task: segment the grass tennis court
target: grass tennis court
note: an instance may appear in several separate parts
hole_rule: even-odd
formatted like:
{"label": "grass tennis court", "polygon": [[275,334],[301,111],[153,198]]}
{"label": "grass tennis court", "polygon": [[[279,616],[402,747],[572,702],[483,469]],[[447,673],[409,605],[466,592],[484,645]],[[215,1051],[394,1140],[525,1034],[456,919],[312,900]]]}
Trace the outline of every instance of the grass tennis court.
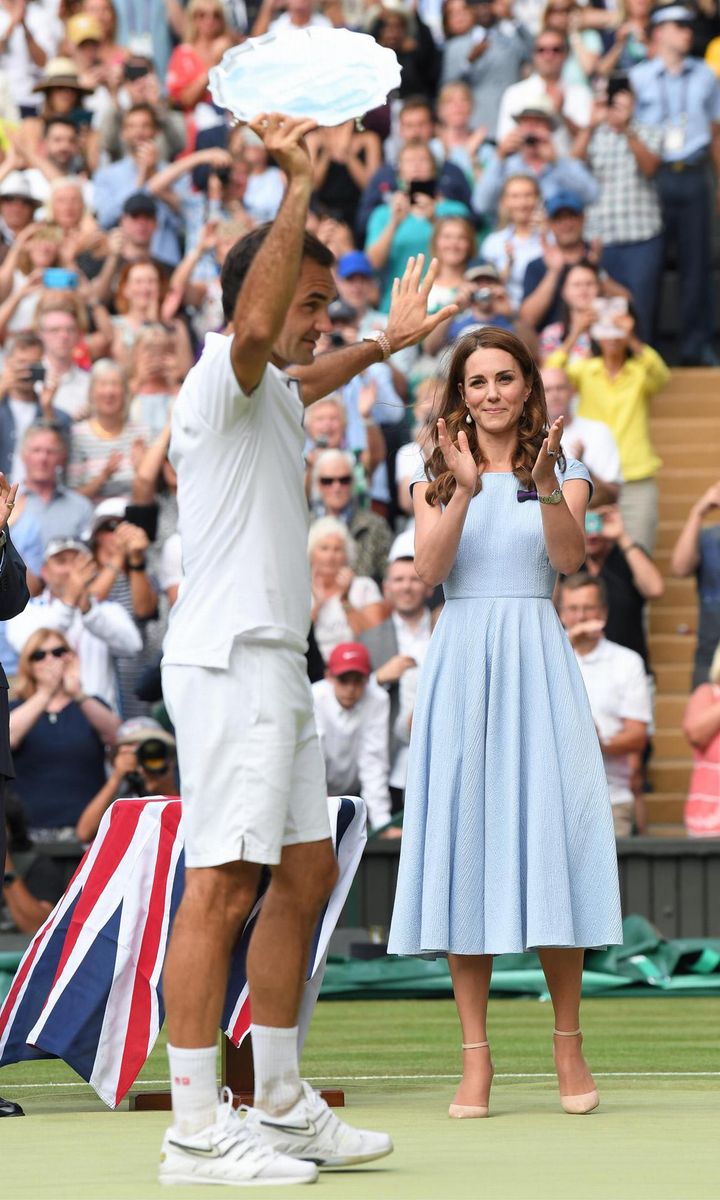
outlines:
{"label": "grass tennis court", "polygon": [[[397,1153],[373,1167],[340,1173],[322,1173],[316,1195],[327,1200],[573,1200],[715,1200],[720,1190],[719,1120],[720,1116],[720,999],[612,998],[584,1002],[585,1045],[601,1092],[601,1110],[588,1117],[569,1117],[559,1110],[550,1045],[552,1010],[534,1000],[501,1000],[491,1004],[491,1038],[497,1075],[492,1094],[492,1117],[486,1121],[452,1122],[445,1115],[457,1076],[459,1036],[453,1004],[450,1000],[320,1003],[306,1049],[303,1071],[317,1083],[339,1082],[346,1090],[348,1120],[391,1131]],[[165,1114],[111,1113],[64,1063],[41,1062],[13,1066],[0,1071],[0,1093],[23,1102],[29,1118],[0,1122],[0,1194],[4,1200],[135,1200],[168,1195],[154,1180]],[[143,1071],[144,1086],[159,1086],[168,1079],[164,1049],[159,1043]],[[218,1197],[217,1187],[187,1189],[192,1198]],[[243,1194],[288,1195],[288,1189],[245,1189]]]}

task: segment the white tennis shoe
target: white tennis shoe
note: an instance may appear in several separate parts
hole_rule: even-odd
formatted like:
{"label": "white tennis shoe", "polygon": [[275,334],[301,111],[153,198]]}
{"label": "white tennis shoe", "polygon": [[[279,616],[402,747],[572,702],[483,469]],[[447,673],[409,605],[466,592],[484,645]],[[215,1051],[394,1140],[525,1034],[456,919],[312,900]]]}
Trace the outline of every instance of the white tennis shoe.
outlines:
{"label": "white tennis shoe", "polygon": [[251,1121],[249,1111],[239,1118],[232,1105],[232,1094],[229,1088],[223,1088],[214,1124],[191,1136],[182,1135],[172,1127],[166,1131],[162,1147],[159,1170],[159,1183],[166,1185],[197,1184],[225,1184],[237,1186],[251,1186],[314,1183],[319,1175],[315,1164],[277,1152],[267,1140],[260,1136],[255,1122]]}
{"label": "white tennis shoe", "polygon": [[392,1153],[393,1145],[390,1135],[354,1128],[339,1120],[319,1094],[304,1081],[302,1095],[293,1108],[277,1118],[257,1108],[251,1109],[248,1118],[269,1145],[280,1154],[316,1164],[320,1167],[339,1167],[368,1162]]}

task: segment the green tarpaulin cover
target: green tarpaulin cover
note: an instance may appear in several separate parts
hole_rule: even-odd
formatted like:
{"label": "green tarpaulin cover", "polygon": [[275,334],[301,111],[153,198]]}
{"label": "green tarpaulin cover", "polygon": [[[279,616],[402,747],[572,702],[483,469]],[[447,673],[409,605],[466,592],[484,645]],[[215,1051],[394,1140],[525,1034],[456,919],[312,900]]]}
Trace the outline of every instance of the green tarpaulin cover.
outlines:
{"label": "green tarpaulin cover", "polygon": [[[620,992],[624,995],[709,994],[720,992],[720,939],[665,939],[643,916],[626,917],[623,924],[624,940],[623,946],[587,952],[583,977],[583,996],[603,996]],[[330,957],[321,991],[323,998],[405,998],[451,995],[452,989],[447,959],[381,958],[368,961]],[[494,961],[491,990],[495,995],[547,996],[545,981],[536,953],[498,956]],[[0,1002],[6,996],[21,958],[20,953],[0,953]]]}
{"label": "green tarpaulin cover", "polygon": [[[583,996],[603,996],[620,992],[624,995],[677,994],[710,994],[720,992],[720,939],[675,939],[668,941],[642,916],[632,915],[623,921],[623,946],[587,951],[583,976]],[[447,959],[381,958],[366,961],[330,957],[321,991],[324,998],[404,998],[450,995],[452,988]],[[490,991],[496,994],[548,997],[547,989],[537,954],[529,952],[495,957]]]}

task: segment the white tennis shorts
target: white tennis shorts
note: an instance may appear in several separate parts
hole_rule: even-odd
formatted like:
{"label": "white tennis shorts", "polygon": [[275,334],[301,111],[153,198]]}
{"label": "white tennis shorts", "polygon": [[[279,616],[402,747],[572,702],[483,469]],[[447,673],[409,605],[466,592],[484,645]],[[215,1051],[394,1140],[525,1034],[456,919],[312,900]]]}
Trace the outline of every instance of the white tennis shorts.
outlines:
{"label": "white tennis shorts", "polygon": [[176,732],[187,867],[215,866],[239,860],[265,864],[279,864],[283,846],[318,841],[330,837],[325,769],[314,721],[312,696],[304,655],[280,645],[236,640],[227,670],[169,663],[162,668],[164,699]]}

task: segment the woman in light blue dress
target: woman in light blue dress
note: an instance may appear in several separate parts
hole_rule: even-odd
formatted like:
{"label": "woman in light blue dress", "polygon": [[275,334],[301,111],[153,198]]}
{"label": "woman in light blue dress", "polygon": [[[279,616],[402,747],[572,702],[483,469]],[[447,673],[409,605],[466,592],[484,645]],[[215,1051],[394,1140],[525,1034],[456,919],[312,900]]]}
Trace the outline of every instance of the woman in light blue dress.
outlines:
{"label": "woman in light blue dress", "polygon": [[492,1067],[486,1035],[487,1002],[493,955],[538,949],[555,1013],[555,1057],[563,1109],[580,1114],[598,1106],[597,1090],[582,1055],[579,1010],[584,948],[622,942],[616,851],[604,767],[582,678],[551,599],[557,572],[574,573],[585,560],[584,517],[591,486],[583,464],[564,460],[560,446],[562,418],[547,431],[547,413],[539,371],[524,344],[512,334],[487,326],[455,343],[427,473],[418,476],[412,490],[416,524],[416,570],[428,585],[443,582],[446,602],[424,663],[413,721],[399,877],[388,950],[399,955],[448,955],[463,1037],[463,1077],[449,1113],[455,1117],[487,1116]]}

